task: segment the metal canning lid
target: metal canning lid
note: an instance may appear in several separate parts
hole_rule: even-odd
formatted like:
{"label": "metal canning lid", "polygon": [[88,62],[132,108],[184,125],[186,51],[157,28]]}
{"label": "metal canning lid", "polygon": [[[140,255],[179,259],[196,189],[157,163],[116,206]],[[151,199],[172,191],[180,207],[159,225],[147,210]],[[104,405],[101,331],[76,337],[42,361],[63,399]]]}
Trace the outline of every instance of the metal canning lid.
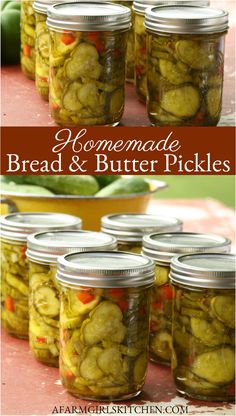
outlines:
{"label": "metal canning lid", "polygon": [[115,250],[117,247],[117,242],[115,237],[104,234],[104,233],[80,230],[75,231],[63,230],[64,231],[43,232],[32,234],[27,238],[27,257],[31,260],[38,262],[55,263],[57,262],[57,258],[62,255],[73,252],[84,252],[94,250],[98,251],[105,250]]}
{"label": "metal canning lid", "polygon": [[231,241],[227,238],[213,234],[194,233],[186,232],[182,232],[178,233],[171,233],[151,234],[143,237],[143,254],[160,264],[169,264],[174,256],[178,254],[185,253],[208,252],[215,252],[222,253],[230,251]]}
{"label": "metal canning lid", "polygon": [[36,0],[33,4],[33,8],[36,12],[41,13],[47,15],[47,10],[49,6],[58,3],[63,2],[63,0]]}
{"label": "metal canning lid", "polygon": [[208,0],[135,0],[133,4],[133,8],[136,12],[144,15],[147,8],[154,6],[158,7],[169,6],[184,6],[189,5],[205,7],[210,5],[210,1]]}
{"label": "metal canning lid", "polygon": [[116,4],[101,2],[88,2],[84,1],[82,2],[71,2],[53,5],[48,8],[48,13],[47,24],[50,28],[80,31],[96,31],[125,29],[129,29],[131,25],[131,11],[128,7]]}
{"label": "metal canning lid", "polygon": [[114,235],[119,241],[126,242],[142,242],[143,235],[157,232],[162,232],[181,231],[182,227],[182,221],[176,218],[172,217],[162,216],[147,214],[125,213],[121,214],[112,214],[102,217],[101,222],[101,230],[108,234]]}
{"label": "metal canning lid", "polygon": [[57,279],[61,284],[69,286],[80,286],[106,288],[123,287],[132,287],[151,286],[154,282],[154,264],[151,260],[139,255],[122,252],[105,251],[97,252],[91,252],[84,253],[75,253],[62,256],[58,258],[57,269]]}
{"label": "metal canning lid", "polygon": [[216,9],[208,7],[186,6],[168,6],[164,7],[155,7],[147,9],[145,19],[145,28],[158,32],[184,34],[199,34],[223,32],[228,29],[228,12],[220,9]]}
{"label": "metal canning lid", "polygon": [[172,282],[183,284],[186,286],[206,288],[218,288],[233,289],[235,286],[235,264],[236,256],[232,254],[227,254],[209,253],[211,254],[202,253],[200,254],[182,255],[173,258],[171,265],[170,278]]}
{"label": "metal canning lid", "polygon": [[2,239],[8,240],[12,240],[22,242],[26,242],[29,234],[35,233],[41,231],[48,231],[64,229],[80,229],[82,224],[82,220],[78,217],[66,214],[60,213],[37,212],[35,213],[23,212],[25,213],[20,213],[8,214],[1,217],[0,221],[1,227],[1,231],[0,235]]}

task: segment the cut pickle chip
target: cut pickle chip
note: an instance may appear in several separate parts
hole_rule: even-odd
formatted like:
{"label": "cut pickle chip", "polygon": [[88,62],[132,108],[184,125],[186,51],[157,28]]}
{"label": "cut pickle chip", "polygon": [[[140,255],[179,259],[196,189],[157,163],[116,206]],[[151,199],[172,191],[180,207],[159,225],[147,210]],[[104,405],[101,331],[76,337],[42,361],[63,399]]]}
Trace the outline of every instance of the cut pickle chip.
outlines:
{"label": "cut pickle chip", "polygon": [[86,356],[83,360],[80,366],[80,373],[81,375],[84,379],[93,380],[95,381],[103,377],[104,373],[103,372],[99,367],[97,362],[99,355],[103,352],[102,348],[96,347],[91,347],[87,352]]}
{"label": "cut pickle chip", "polygon": [[11,286],[16,289],[25,296],[28,296],[29,290],[28,286],[19,279],[15,277],[15,276],[10,273],[6,273],[5,278],[7,283]]}
{"label": "cut pickle chip", "polygon": [[230,328],[235,328],[235,305],[234,298],[231,296],[225,296],[221,295],[223,296],[217,296],[211,299],[211,309],[214,315],[220,321]]}
{"label": "cut pickle chip", "polygon": [[63,100],[62,98],[64,108],[69,111],[75,112],[81,110],[83,106],[82,105],[80,102],[78,97],[79,91],[82,85],[80,82],[73,82],[69,84],[64,95]]}
{"label": "cut pickle chip", "polygon": [[197,112],[200,106],[200,95],[197,89],[190,85],[187,85],[180,88],[173,89],[165,92],[162,97],[161,101],[161,105],[162,109],[178,117],[186,118],[193,117]]}
{"label": "cut pickle chip", "polygon": [[98,357],[97,363],[105,375],[111,375],[114,377],[118,378],[123,371],[123,363],[122,356],[120,352],[117,348],[109,348],[104,350],[103,350]]}
{"label": "cut pickle chip", "polygon": [[205,320],[197,318],[192,317],[191,320],[191,329],[194,336],[199,339],[206,345],[210,347],[212,347],[227,343],[230,343],[230,338],[226,335],[222,334],[222,332],[217,332],[216,328],[209,322]]}
{"label": "cut pickle chip", "polygon": [[218,87],[219,88],[211,88],[207,93],[206,99],[207,103],[207,110],[211,118],[218,118],[220,114],[221,110],[221,109],[222,89]]}
{"label": "cut pickle chip", "polygon": [[52,55],[54,59],[68,54],[75,48],[78,42],[79,38],[77,35],[74,39],[74,42],[68,43],[70,44],[66,44],[61,40],[62,38],[62,34],[58,32],[53,32],[53,37],[54,43],[53,41]]}
{"label": "cut pickle chip", "polygon": [[114,93],[113,91],[110,101],[110,108],[109,110],[112,115],[115,114],[116,114],[122,111],[124,103],[124,93],[122,89],[117,89]]}
{"label": "cut pickle chip", "polygon": [[191,82],[192,79],[190,75],[181,71],[180,67],[178,66],[174,63],[170,61],[164,59],[160,59],[159,62],[159,66],[161,75],[171,83],[171,84],[178,85],[189,82]]}
{"label": "cut pickle chip", "polygon": [[165,331],[159,331],[152,337],[151,342],[151,348],[152,350],[156,355],[164,360],[170,361],[171,360],[172,350],[172,338],[169,332]]}
{"label": "cut pickle chip", "polygon": [[169,279],[169,275],[170,269],[168,267],[164,267],[157,265],[155,271],[155,283],[157,286],[161,286],[167,283],[168,283]]}
{"label": "cut pickle chip", "polygon": [[135,362],[134,367],[134,379],[135,383],[142,384],[144,378],[147,370],[147,364],[148,360],[147,355],[148,354],[144,353],[140,355]]}
{"label": "cut pickle chip", "polygon": [[204,379],[213,384],[221,385],[226,384],[230,382],[234,379],[235,373],[235,358],[233,349],[226,347],[215,350],[203,353],[196,357],[192,365],[192,372],[198,376]]}
{"label": "cut pickle chip", "polygon": [[[99,302],[100,298],[101,297],[97,296],[94,299],[87,303],[84,303],[79,300],[79,292],[77,292],[70,290],[72,291],[68,291],[68,298],[69,310],[71,314],[76,315],[76,319],[78,319],[77,314],[82,315],[87,313],[94,309]],[[81,319],[80,316],[79,319]]]}
{"label": "cut pickle chip", "polygon": [[208,382],[198,377],[194,374],[186,367],[182,366],[175,370],[175,376],[177,380],[188,387],[192,389],[196,389],[197,391],[206,389],[209,390],[215,390],[216,388],[215,384],[211,383]]}
{"label": "cut pickle chip", "polygon": [[120,309],[117,305],[113,303],[108,301],[104,301],[99,304],[90,314],[90,318],[85,321],[82,326],[82,338],[84,342],[88,345],[93,345],[106,340],[108,341],[112,340],[114,342],[121,343],[125,337],[126,329],[122,322],[123,317],[122,313]]}
{"label": "cut pickle chip", "polygon": [[50,317],[54,317],[58,315],[59,314],[59,310],[60,304],[55,292],[52,288],[44,286],[38,288],[37,289],[33,294],[33,302],[38,311],[41,315],[45,315]]}
{"label": "cut pickle chip", "polygon": [[102,71],[102,67],[98,61],[99,55],[96,48],[92,45],[88,43],[83,42],[78,45],[75,49],[69,60],[66,65],[66,76],[72,81],[76,80],[83,77],[93,79],[99,79]]}
{"label": "cut pickle chip", "polygon": [[192,68],[197,70],[210,69],[213,64],[215,60],[215,48],[212,47],[212,45],[204,44],[199,42],[188,40],[180,40],[176,42],[175,48],[177,55],[180,60],[188,65]]}

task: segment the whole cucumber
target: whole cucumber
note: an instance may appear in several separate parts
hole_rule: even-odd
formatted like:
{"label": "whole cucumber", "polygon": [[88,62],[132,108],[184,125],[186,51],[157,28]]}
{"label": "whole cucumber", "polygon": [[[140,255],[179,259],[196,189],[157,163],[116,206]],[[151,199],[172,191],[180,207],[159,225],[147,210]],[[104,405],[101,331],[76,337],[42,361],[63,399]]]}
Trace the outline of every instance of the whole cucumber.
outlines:
{"label": "whole cucumber", "polygon": [[102,188],[103,188],[111,183],[122,177],[119,175],[93,175],[97,181],[101,189]]}
{"label": "whole cucumber", "polygon": [[121,178],[102,189],[95,195],[98,197],[107,197],[111,196],[120,195],[132,194],[148,192],[150,190],[149,185],[142,177],[131,177],[129,178]]}
{"label": "whole cucumber", "polygon": [[35,185],[17,184],[13,182],[8,182],[10,183],[5,182],[1,182],[1,191],[12,193],[21,194],[29,194],[29,195],[33,194],[42,195],[53,195],[53,193],[47,189],[40,186]]}
{"label": "whole cucumber", "polygon": [[99,186],[95,178],[91,176],[87,175],[31,175],[23,176],[17,175],[19,176],[12,176],[11,180],[17,183],[29,184],[41,186],[48,189],[56,194],[89,196],[93,195],[99,190]]}

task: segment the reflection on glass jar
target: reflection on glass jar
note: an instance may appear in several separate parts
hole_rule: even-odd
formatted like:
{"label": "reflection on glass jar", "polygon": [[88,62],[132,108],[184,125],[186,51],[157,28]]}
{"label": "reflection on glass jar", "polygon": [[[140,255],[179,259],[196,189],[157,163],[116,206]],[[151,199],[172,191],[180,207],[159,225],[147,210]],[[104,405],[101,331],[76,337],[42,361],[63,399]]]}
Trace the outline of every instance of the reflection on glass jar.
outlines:
{"label": "reflection on glass jar", "polygon": [[[129,9],[120,5],[95,3],[94,15],[91,17],[91,8],[85,3],[72,3],[48,7],[48,18],[47,22],[50,30],[50,109],[52,116],[58,124],[79,125],[117,125],[122,117],[124,106],[125,84],[125,63],[128,31],[130,27],[131,13]],[[86,23],[89,15],[90,23]]]}
{"label": "reflection on glass jar", "polygon": [[[62,299],[60,319],[60,340],[61,344],[60,365],[60,373],[63,384],[70,393],[79,397],[91,400],[119,400],[131,398],[139,394],[143,386],[147,370],[148,352],[150,286],[154,281],[153,263],[141,256],[120,252],[92,252],[85,254],[74,254],[59,259],[57,277],[61,284]],[[74,285],[70,284],[72,274]],[[135,272],[135,278],[131,276]],[[83,269],[83,278],[81,273]]]}
{"label": "reflection on glass jar", "polygon": [[173,349],[172,368],[175,382],[178,392],[200,400],[221,401],[233,400],[235,391],[235,290],[235,256],[227,254],[221,255],[214,254],[204,255],[190,255],[180,256],[172,262],[170,276],[174,290],[173,327]]}
{"label": "reflection on glass jar", "polygon": [[[182,8],[167,7],[169,8],[154,8],[146,14],[145,24],[147,32],[147,51],[148,56],[147,65],[148,111],[150,120],[153,125],[206,126],[215,126],[220,121],[222,102],[224,65],[224,41],[228,25],[228,14],[221,10],[206,8]],[[177,30],[174,25],[172,17],[183,12],[177,19]],[[212,16],[218,24],[212,24]],[[167,28],[162,25],[168,21]],[[198,22],[199,27],[195,27]]]}
{"label": "reflection on glass jar", "polygon": [[22,0],[21,3],[21,68],[23,73],[29,78],[35,80],[35,14],[32,6],[34,2],[31,0]]}
{"label": "reflection on glass jar", "polygon": [[79,218],[64,214],[38,213],[17,213],[15,214],[8,214],[1,217],[1,264],[2,282],[1,287],[2,309],[2,318],[3,326],[9,334],[19,338],[28,338],[29,314],[28,306],[29,294],[29,269],[28,260],[26,255],[27,243],[27,236],[33,232],[41,230],[49,230],[74,227],[81,228],[81,221]]}
{"label": "reflection on glass jar", "polygon": [[116,237],[118,242],[118,250],[139,254],[141,254],[142,248],[142,240],[144,235],[154,232],[161,232],[182,231],[182,223],[180,220],[173,217],[162,216],[147,214],[124,213],[120,214],[110,214],[101,218],[101,231]]}
{"label": "reflection on glass jar", "polygon": [[156,265],[155,280],[155,284],[152,289],[151,300],[150,344],[150,359],[155,362],[162,364],[170,365],[172,353],[172,304],[174,297],[173,291],[169,281],[170,265],[171,260],[175,255],[180,253],[203,252],[228,252],[230,249],[230,240],[220,236],[208,234],[188,233],[183,232],[181,233],[170,233],[154,234],[148,235],[143,238],[143,254],[155,261]]}
{"label": "reflection on glass jar", "polygon": [[28,237],[28,243],[27,256],[30,261],[29,274],[30,289],[29,298],[29,332],[30,346],[32,353],[37,360],[51,366],[58,366],[59,350],[59,311],[60,307],[59,298],[59,286],[56,277],[56,265],[58,257],[67,253],[74,252],[83,252],[93,250],[116,250],[116,238],[102,233],[92,232],[77,230],[79,231],[58,231],[33,234]]}

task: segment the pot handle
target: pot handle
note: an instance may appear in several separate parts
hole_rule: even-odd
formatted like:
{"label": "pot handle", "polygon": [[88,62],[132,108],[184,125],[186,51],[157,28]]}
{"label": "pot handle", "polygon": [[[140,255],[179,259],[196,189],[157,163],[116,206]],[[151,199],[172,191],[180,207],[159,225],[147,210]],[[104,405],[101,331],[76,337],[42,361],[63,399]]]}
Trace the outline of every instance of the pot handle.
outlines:
{"label": "pot handle", "polygon": [[1,197],[0,202],[2,204],[6,204],[8,208],[8,212],[11,213],[19,212],[19,210],[16,204],[11,199],[3,197]]}

